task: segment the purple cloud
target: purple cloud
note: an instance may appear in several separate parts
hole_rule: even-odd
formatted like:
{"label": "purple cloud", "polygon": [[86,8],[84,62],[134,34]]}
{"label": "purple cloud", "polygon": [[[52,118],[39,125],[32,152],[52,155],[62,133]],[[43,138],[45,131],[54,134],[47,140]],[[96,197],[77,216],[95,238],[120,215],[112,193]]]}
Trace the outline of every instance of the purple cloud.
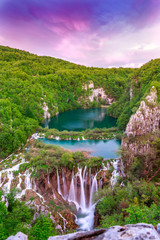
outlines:
{"label": "purple cloud", "polygon": [[[96,61],[93,61],[93,57],[96,56],[98,67],[103,61],[106,65],[119,64],[127,64],[127,61],[132,61],[133,52],[137,51],[130,45],[135,43],[140,46],[143,41],[148,44],[144,38],[144,31],[150,32],[149,28],[154,28],[155,24],[159,27],[160,17],[160,1],[156,0],[69,0],[2,0],[0,4],[0,43],[2,44],[24,49],[40,54],[50,55],[63,58],[88,65],[96,65]],[[130,57],[126,56],[127,46]],[[146,60],[146,54],[141,53]],[[132,36],[128,42],[128,36]],[[118,56],[114,51],[119,52]],[[153,42],[158,40],[152,39]],[[116,44],[119,44],[118,49]],[[131,40],[135,38],[134,42]],[[153,32],[157,34],[155,30]],[[135,50],[129,50],[133,48]]]}

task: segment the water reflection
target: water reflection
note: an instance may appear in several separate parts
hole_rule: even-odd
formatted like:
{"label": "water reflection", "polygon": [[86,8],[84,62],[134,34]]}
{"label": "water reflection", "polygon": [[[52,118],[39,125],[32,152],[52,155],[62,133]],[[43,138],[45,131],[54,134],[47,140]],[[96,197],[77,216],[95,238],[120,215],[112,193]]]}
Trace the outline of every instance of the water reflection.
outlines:
{"label": "water reflection", "polygon": [[81,131],[90,128],[90,129],[97,128],[104,128],[104,127],[108,128],[116,126],[116,119],[111,117],[107,115],[107,109],[105,108],[95,108],[93,109],[78,109],[61,113],[49,120],[47,120],[42,124],[42,128],[43,127],[55,128],[61,131],[63,130],[76,131]]}

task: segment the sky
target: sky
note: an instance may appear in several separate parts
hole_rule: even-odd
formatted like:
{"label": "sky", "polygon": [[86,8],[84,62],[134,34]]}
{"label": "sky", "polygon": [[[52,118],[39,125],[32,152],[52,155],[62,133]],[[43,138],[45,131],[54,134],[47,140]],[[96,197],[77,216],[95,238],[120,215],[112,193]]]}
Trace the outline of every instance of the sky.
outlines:
{"label": "sky", "polygon": [[3,45],[29,51],[36,54],[50,56],[67,60],[74,63],[97,67],[138,67],[152,59],[160,58],[160,0],[0,0],[0,45]]}

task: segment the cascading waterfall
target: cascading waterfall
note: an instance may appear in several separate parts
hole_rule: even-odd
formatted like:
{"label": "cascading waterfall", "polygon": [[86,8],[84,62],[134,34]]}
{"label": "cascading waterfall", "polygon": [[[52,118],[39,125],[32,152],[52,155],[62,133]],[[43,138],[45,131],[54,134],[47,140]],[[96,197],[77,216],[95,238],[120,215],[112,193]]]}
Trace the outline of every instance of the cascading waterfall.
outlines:
{"label": "cascading waterfall", "polygon": [[96,174],[93,179],[91,187],[90,194],[89,206],[90,208],[93,204],[92,201],[93,193],[97,191],[98,187],[97,181],[96,176],[97,178],[97,174]]}
{"label": "cascading waterfall", "polygon": [[[57,189],[58,193],[62,196],[64,200],[66,200],[75,204],[77,211],[76,223],[79,225],[81,230],[88,230],[93,229],[94,225],[94,215],[95,205],[92,201],[93,194],[96,192],[99,186],[99,181],[97,181],[97,172],[95,175],[91,174],[91,169],[87,169],[87,166],[83,169],[79,167],[78,166],[77,172],[75,175],[73,170],[72,173],[72,177],[70,185],[68,189],[67,188],[66,181],[63,170],[62,168],[62,182],[63,184],[61,188],[60,183],[60,179],[58,169],[57,170]],[[88,185],[87,183],[88,180]]]}
{"label": "cascading waterfall", "polygon": [[58,168],[57,169],[57,189],[59,194],[63,197],[61,191],[60,185],[60,181],[59,177]]}
{"label": "cascading waterfall", "polygon": [[63,195],[66,201],[67,197],[68,198],[67,194],[67,190],[66,181],[63,170],[62,168],[62,174],[63,188]]}

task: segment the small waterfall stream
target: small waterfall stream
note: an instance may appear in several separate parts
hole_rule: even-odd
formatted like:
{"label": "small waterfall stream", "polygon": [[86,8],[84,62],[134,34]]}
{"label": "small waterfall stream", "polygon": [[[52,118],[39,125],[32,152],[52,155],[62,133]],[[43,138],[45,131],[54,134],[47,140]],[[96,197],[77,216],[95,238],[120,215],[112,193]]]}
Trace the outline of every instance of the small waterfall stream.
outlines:
{"label": "small waterfall stream", "polygon": [[76,224],[80,226],[79,229],[82,230],[89,230],[93,229],[94,225],[94,215],[95,205],[92,201],[93,194],[96,192],[99,186],[99,182],[97,179],[97,174],[99,173],[93,174],[91,174],[91,169],[87,169],[87,166],[83,169],[79,167],[78,166],[77,173],[72,172],[72,177],[69,188],[67,188],[66,181],[67,183],[64,173],[62,169],[62,186],[61,188],[60,182],[60,178],[58,168],[57,171],[57,189],[58,193],[62,196],[65,201],[71,202],[75,204],[77,210],[76,223]]}

